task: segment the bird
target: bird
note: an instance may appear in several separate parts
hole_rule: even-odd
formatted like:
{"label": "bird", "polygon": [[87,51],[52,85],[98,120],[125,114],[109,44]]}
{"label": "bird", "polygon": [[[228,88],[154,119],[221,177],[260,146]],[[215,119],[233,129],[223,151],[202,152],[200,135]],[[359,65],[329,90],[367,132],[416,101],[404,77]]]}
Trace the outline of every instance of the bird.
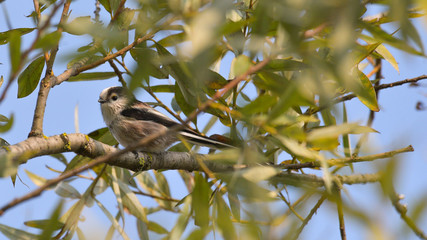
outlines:
{"label": "bird", "polygon": [[189,142],[194,144],[208,147],[214,149],[235,148],[234,146],[202,135],[181,124],[176,122],[147,104],[136,99],[134,95],[125,87],[115,86],[104,89],[100,94],[98,101],[100,103],[102,115],[105,123],[114,137],[122,146],[127,147],[135,144],[141,140],[152,134],[174,127],[178,129],[176,132],[169,132],[160,136],[138,148],[138,151],[157,153],[165,151],[168,147],[182,138]]}

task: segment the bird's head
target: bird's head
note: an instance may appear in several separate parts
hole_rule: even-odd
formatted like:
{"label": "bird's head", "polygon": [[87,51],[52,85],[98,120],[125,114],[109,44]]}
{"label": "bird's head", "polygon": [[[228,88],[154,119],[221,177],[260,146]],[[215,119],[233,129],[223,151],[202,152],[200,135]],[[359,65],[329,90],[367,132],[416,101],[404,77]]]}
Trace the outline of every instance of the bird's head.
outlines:
{"label": "bird's head", "polygon": [[98,101],[101,106],[101,110],[105,120],[110,119],[125,109],[135,101],[134,97],[126,88],[120,87],[110,87],[103,90],[100,95]]}

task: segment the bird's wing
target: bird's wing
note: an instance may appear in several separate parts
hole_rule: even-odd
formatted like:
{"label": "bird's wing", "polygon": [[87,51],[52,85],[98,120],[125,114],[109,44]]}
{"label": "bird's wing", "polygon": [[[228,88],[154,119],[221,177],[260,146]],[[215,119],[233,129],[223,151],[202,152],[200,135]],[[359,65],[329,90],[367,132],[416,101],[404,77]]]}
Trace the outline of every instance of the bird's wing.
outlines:
{"label": "bird's wing", "polygon": [[171,127],[177,125],[178,123],[169,118],[165,115],[151,108],[127,108],[121,112],[121,115],[138,120],[146,121],[150,121],[163,125],[167,127]]}
{"label": "bird's wing", "polygon": [[[175,126],[179,124],[168,117],[152,108],[144,108],[146,107],[141,108],[135,107],[137,108],[130,108],[126,109],[121,112],[122,115],[136,120],[147,121],[151,121],[160,124],[169,128]],[[230,145],[201,135],[187,128],[182,128],[184,129],[179,130],[179,134],[183,137],[188,141],[194,144],[207,146],[213,148],[226,148],[235,147]]]}

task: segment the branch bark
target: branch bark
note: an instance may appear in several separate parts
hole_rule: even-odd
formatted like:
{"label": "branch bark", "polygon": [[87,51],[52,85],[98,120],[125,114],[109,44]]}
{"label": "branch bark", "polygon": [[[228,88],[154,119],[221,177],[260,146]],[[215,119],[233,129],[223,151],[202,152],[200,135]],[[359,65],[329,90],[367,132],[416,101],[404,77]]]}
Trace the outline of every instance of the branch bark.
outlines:
{"label": "branch bark", "polygon": [[[91,158],[107,155],[119,151],[119,149],[95,140],[91,139],[87,135],[79,133],[69,134],[64,134],[41,138],[29,138],[17,144],[0,149],[0,156],[3,154],[10,154],[13,161],[17,161],[20,164],[24,163],[29,159],[40,156],[66,152],[74,152],[77,154]],[[203,155],[191,155],[190,153],[182,152],[145,153],[145,152],[128,152],[107,161],[108,164],[128,169],[136,172],[141,170],[156,169],[180,169],[190,171],[197,171],[201,169],[196,157],[205,158]],[[218,172],[232,170],[232,166],[214,163],[205,161],[205,163],[211,171]]]}

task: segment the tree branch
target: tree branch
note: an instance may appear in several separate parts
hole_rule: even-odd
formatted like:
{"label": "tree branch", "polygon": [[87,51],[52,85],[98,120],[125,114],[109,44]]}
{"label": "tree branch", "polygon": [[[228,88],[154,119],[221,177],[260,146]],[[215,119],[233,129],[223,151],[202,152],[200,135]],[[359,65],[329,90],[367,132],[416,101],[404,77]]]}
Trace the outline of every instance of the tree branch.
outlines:
{"label": "tree branch", "polygon": [[[346,95],[335,98],[337,99],[331,100],[331,103],[327,104],[314,108],[308,109],[305,114],[313,114],[329,107],[332,105],[342,102],[350,100],[356,97],[356,95],[352,93]],[[374,86],[375,91],[377,92],[380,90],[393,87],[398,86],[409,83],[413,83],[417,82],[421,80],[427,79],[427,75],[422,75],[417,77],[403,80],[391,83],[386,84],[382,84],[378,86]]]}
{"label": "tree branch", "polygon": [[402,197],[398,194],[396,193],[395,188],[391,186],[388,194],[391,201],[394,207],[399,214],[402,219],[413,232],[421,239],[427,239],[427,236],[417,225],[407,214],[407,209],[406,205],[400,203],[400,200],[402,200]]}
{"label": "tree branch", "polygon": [[[414,150],[413,148],[410,144],[409,146],[399,149],[387,152],[376,154],[359,157],[352,157],[337,159],[328,159],[327,164],[331,166],[336,165],[345,165],[345,164],[362,162],[373,161],[379,159],[389,158],[401,153],[409,152],[413,152]],[[276,166],[282,169],[288,169],[293,170],[305,168],[316,168],[321,167],[321,165],[320,161],[314,161],[310,162],[299,163],[289,164],[280,164]]]}
{"label": "tree branch", "polygon": [[[13,161],[17,161],[20,164],[24,163],[29,159],[40,156],[66,152],[72,152],[87,157],[94,158],[108,154],[114,153],[119,151],[119,149],[95,140],[91,139],[87,135],[78,133],[68,134],[64,134],[41,138],[29,138],[17,144],[0,149],[0,156],[3,154],[10,154]],[[190,171],[202,170],[196,158],[189,153],[183,152],[164,152],[160,153],[128,152],[110,160],[106,163],[116,166],[128,169],[136,172],[141,170],[156,169],[180,169]],[[216,172],[220,171],[233,170],[232,166],[217,164],[210,162],[205,162],[209,169]],[[203,155],[195,155],[203,159]]]}
{"label": "tree branch", "polygon": [[[387,84],[383,84],[374,87],[376,91],[384,89],[393,87],[398,86],[409,83],[414,83],[424,79],[427,79],[427,75],[422,75],[414,78],[408,79],[407,79],[391,83]],[[336,103],[337,103],[349,100],[357,96],[354,94],[349,94],[341,97],[339,97],[333,102]]]}
{"label": "tree branch", "polygon": [[[31,130],[28,136],[31,137],[43,137],[43,123],[46,104],[49,93],[52,86],[52,82],[54,79],[52,70],[58,49],[58,44],[51,50],[49,58],[46,58],[46,69],[45,76],[41,81],[37,100],[36,105],[34,112],[33,120]],[[66,20],[68,16],[69,7],[70,7],[71,0],[65,1],[60,21],[58,27],[57,31],[62,33],[62,27],[61,27]]]}

